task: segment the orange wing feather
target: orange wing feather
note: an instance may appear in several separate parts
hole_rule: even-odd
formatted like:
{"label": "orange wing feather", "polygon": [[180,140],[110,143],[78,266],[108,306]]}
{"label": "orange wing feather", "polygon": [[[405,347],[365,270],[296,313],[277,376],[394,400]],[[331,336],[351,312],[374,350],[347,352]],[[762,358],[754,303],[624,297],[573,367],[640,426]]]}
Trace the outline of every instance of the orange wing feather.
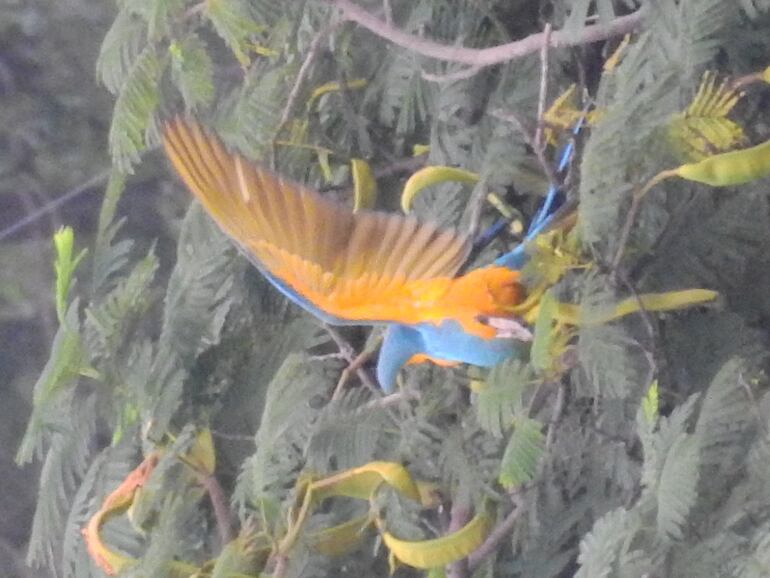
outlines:
{"label": "orange wing feather", "polygon": [[420,222],[412,217],[374,212],[353,213],[350,209],[298,184],[290,183],[234,153],[227,151],[218,139],[205,132],[197,123],[176,119],[164,126],[163,142],[168,157],[181,178],[222,229],[271,273],[319,308],[339,318],[363,322],[388,321],[409,324],[455,318],[476,332],[490,329],[475,320],[479,315],[509,316],[509,306],[520,300],[517,272],[497,267],[476,270],[458,279],[453,277],[468,256],[470,245],[466,237],[451,230],[441,231],[434,224]]}

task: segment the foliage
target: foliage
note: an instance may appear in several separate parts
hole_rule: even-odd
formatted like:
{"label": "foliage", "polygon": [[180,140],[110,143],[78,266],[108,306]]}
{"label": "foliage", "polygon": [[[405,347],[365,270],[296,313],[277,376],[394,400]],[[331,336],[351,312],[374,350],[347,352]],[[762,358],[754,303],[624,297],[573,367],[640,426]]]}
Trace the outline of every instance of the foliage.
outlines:
{"label": "foliage", "polygon": [[[762,181],[718,190],[674,178],[659,184],[643,200],[617,271],[611,269],[634,190],[665,169],[735,147],[743,134],[765,142],[766,113],[756,104],[764,85],[739,98],[712,79],[744,76],[767,67],[768,2],[707,0],[611,1],[556,0],[540,13],[541,3],[450,0],[358,2],[370,12],[387,5],[398,29],[449,44],[486,48],[540,31],[546,14],[555,28],[578,37],[594,16],[605,23],[643,4],[643,23],[620,52],[616,66],[601,73],[600,51],[565,47],[549,50],[549,102],[567,88],[595,108],[566,179],[567,194],[580,202],[575,233],[538,244],[524,278],[548,280],[540,311],[533,304],[534,343],[492,370],[415,366],[403,372],[403,390],[385,399],[347,366],[359,351],[370,349],[378,334],[353,327],[332,335],[280,297],[195,204],[181,222],[173,269],[165,272],[159,249],[124,225],[117,205],[127,176],[156,144],[156,124],[173,111],[191,111],[241,152],[343,200],[396,208],[407,176],[398,166],[420,167],[407,151],[427,142],[427,175],[411,205],[415,214],[450,226],[491,225],[499,216],[482,201],[490,190],[531,216],[550,177],[510,113],[534,126],[541,70],[538,53],[475,71],[469,78],[429,79],[459,69],[390,43],[352,23],[340,23],[331,2],[300,2],[146,0],[121,3],[97,60],[98,80],[116,97],[109,138],[114,164],[92,251],[74,256],[85,241],[59,236],[55,300],[60,321],[49,359],[34,389],[34,410],[17,459],[43,461],[28,561],[63,576],[101,576],[79,533],[115,496],[126,498],[92,534],[126,560],[125,576],[386,576],[389,553],[417,568],[399,568],[399,576],[418,576],[469,555],[471,569],[499,577],[755,576],[766,563],[770,507],[768,475],[767,316],[768,196]],[[556,303],[570,303],[584,320],[648,294],[696,287],[719,291],[721,304],[662,315],[650,312],[564,330]],[[419,499],[387,480],[347,488],[345,475],[370,483],[374,465],[386,463],[419,485]],[[150,455],[161,457],[129,498],[115,490]],[[475,255],[469,267],[484,265],[517,242],[507,232]],[[493,528],[513,524],[478,560],[472,553]],[[568,132],[551,126],[545,156],[551,163]],[[196,431],[215,434],[201,463]],[[382,169],[375,200],[370,178]],[[621,39],[605,43],[605,58]],[[374,548],[377,531],[385,546]]]}

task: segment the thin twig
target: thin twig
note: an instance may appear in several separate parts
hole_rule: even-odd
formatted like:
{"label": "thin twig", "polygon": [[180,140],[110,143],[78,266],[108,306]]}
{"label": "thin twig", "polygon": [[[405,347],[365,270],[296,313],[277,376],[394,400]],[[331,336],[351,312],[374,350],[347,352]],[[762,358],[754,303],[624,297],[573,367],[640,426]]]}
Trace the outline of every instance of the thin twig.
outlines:
{"label": "thin twig", "polygon": [[338,381],[331,399],[336,400],[340,398],[347,382],[353,372],[358,372],[372,356],[374,352],[365,350],[356,356],[352,360],[344,353],[340,352],[340,356],[348,362],[347,366],[342,372]]}
{"label": "thin twig", "polygon": [[392,26],[393,24],[392,8],[389,0],[383,0],[383,10],[385,17],[385,21],[388,26]]}
{"label": "thin twig", "polygon": [[483,67],[477,66],[470,66],[451,73],[443,74],[436,74],[425,72],[421,73],[422,78],[430,82],[445,83],[454,82],[460,80],[465,80],[475,75],[484,68]]}
{"label": "thin twig", "polygon": [[[405,174],[409,174],[423,167],[426,163],[428,156],[426,153],[420,155],[397,160],[389,164],[382,166],[373,168],[374,179],[378,181],[382,179]],[[329,186],[320,188],[320,192],[325,193],[333,193],[333,196],[339,200],[344,201],[353,197],[353,187],[345,185],[343,186]]]}
{"label": "thin twig", "polygon": [[750,405],[754,414],[759,428],[766,439],[768,435],[768,429],[764,419],[760,410],[760,406],[750,383],[745,378],[743,372],[740,372],[738,378],[738,382],[745,391],[750,403]]}
{"label": "thin twig", "polygon": [[491,111],[491,115],[502,120],[513,124],[520,132],[527,143],[533,150],[539,163],[551,186],[558,189],[562,189],[562,184],[545,156],[544,147],[536,147],[535,138],[525,122],[514,112],[497,109]]}
{"label": "thin twig", "polygon": [[405,389],[386,396],[374,399],[361,406],[361,409],[365,411],[377,408],[387,408],[399,404],[403,401],[419,400],[421,396],[419,392],[414,390],[407,390]]}
{"label": "thin twig", "polygon": [[[404,48],[428,57],[447,62],[455,62],[472,66],[484,67],[519,58],[538,51],[545,42],[545,33],[536,33],[518,41],[483,49],[476,49],[447,45],[424,39],[402,31],[379,19],[349,0],[326,0],[341,11],[343,20],[354,22],[378,36]],[[608,23],[588,26],[578,34],[561,30],[553,32],[551,36],[550,45],[555,48],[588,44],[631,32],[638,28],[642,21],[642,13],[641,9],[628,15],[620,17]]]}
{"label": "thin twig", "polygon": [[[356,354],[355,350],[336,328],[328,325],[324,325],[325,328],[335,342],[344,358],[351,366],[355,363],[359,356]],[[366,370],[359,365],[354,368],[357,375],[363,384],[373,392],[379,394],[380,389]]]}
{"label": "thin twig", "polygon": [[618,269],[616,268],[613,272],[615,276],[625,287],[632,295],[636,303],[639,308],[639,312],[641,316],[649,337],[652,348],[654,349],[657,339],[655,328],[651,316],[645,307],[635,286],[627,276]]}
{"label": "thin twig", "polygon": [[634,223],[642,201],[650,190],[665,180],[675,176],[677,174],[675,169],[668,169],[660,172],[650,179],[640,188],[634,189],[631,204],[618,241],[618,246],[614,257],[611,263],[611,271],[616,271],[623,256],[624,251],[630,235],[631,229]]}
{"label": "thin twig", "polygon": [[620,235],[618,241],[616,252],[610,264],[610,268],[613,272],[617,271],[629,239],[631,230],[636,218],[643,197],[635,191],[632,197],[632,201],[630,206]]}
{"label": "thin twig", "polygon": [[300,94],[301,89],[304,82],[311,69],[313,63],[320,51],[322,42],[340,26],[342,22],[334,22],[318,31],[310,44],[308,51],[300,68],[281,115],[276,134],[280,133],[292,113]]}
{"label": "thin twig", "polygon": [[255,436],[253,435],[233,434],[229,434],[212,430],[211,432],[213,436],[224,440],[231,441],[235,441],[253,444],[255,444]]}
{"label": "thin twig", "polygon": [[485,540],[468,558],[468,569],[470,573],[475,572],[484,560],[494,552],[495,552],[500,542],[510,534],[520,514],[521,510],[520,496],[516,494],[512,497],[513,505],[513,509],[499,525],[492,530]]}
{"label": "thin twig", "polygon": [[555,433],[562,416],[566,399],[566,388],[563,384],[559,384],[557,392],[556,400],[554,405],[545,443],[546,453],[547,454],[551,447],[555,438]]}
{"label": "thin twig", "polygon": [[28,214],[23,218],[0,232],[0,242],[16,233],[37,220],[53,212],[63,205],[84,193],[89,191],[107,182],[111,171],[108,169],[92,177],[82,184],[70,190],[33,212]]}
{"label": "thin twig", "polygon": [[[537,124],[533,141],[533,147],[539,159],[543,156],[545,147],[543,141],[544,124],[543,117],[545,113],[545,106],[547,98],[548,77],[549,67],[549,47],[551,39],[552,29],[550,21],[545,27],[543,44],[540,51],[541,63],[541,74],[537,112]],[[543,159],[540,163],[543,164]]]}
{"label": "thin twig", "polygon": [[487,197],[487,189],[485,179],[481,179],[475,187],[468,205],[468,229],[467,234],[470,239],[475,238],[480,226],[482,210]]}

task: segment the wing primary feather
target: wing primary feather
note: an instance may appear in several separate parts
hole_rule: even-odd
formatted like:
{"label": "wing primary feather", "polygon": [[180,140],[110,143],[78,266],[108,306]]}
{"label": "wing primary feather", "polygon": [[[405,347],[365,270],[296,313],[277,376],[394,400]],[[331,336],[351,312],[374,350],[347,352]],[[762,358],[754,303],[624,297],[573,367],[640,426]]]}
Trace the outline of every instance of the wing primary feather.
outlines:
{"label": "wing primary feather", "polygon": [[440,233],[434,244],[436,248],[436,255],[428,268],[423,271],[423,277],[429,278],[439,276],[454,276],[467,258],[470,245],[466,238],[459,236],[455,231],[449,230]]}
{"label": "wing primary feather", "polygon": [[249,196],[251,200],[246,207],[250,216],[257,227],[249,234],[263,240],[267,239],[269,233],[272,227],[270,222],[264,212],[263,204],[258,200],[259,194],[259,186],[257,178],[257,168],[251,163],[247,163],[243,167],[243,174],[245,185],[249,192]]}
{"label": "wing primary feather", "polygon": [[324,204],[328,210],[327,216],[323,220],[323,225],[324,234],[319,240],[322,257],[321,261],[325,263],[331,273],[336,277],[340,277],[344,272],[344,252],[350,238],[353,220],[348,213],[342,211],[339,207],[330,203]]}
{"label": "wing primary feather", "polygon": [[251,197],[246,179],[241,157],[236,155],[235,160],[235,166],[238,186],[239,192],[244,203],[250,203]]}
{"label": "wing primary feather", "polygon": [[198,192],[204,188],[204,181],[195,166],[190,166],[187,153],[184,149],[184,145],[179,141],[179,137],[175,129],[175,126],[171,125],[164,140],[164,147],[173,165],[187,186],[198,196]]}
{"label": "wing primary feather", "polygon": [[301,205],[301,211],[303,215],[303,228],[314,237],[314,242],[310,244],[308,248],[310,259],[315,263],[322,265],[322,248],[321,241],[324,235],[323,227],[330,226],[327,220],[322,218],[318,219],[319,214],[324,208],[321,204],[316,202],[312,195],[304,195],[300,197]]}
{"label": "wing primary feather", "polygon": [[[228,230],[229,234],[234,234],[232,219],[218,201],[217,196],[219,185],[215,176],[211,172],[199,147],[196,140],[188,127],[178,122],[176,126],[175,139],[178,157],[184,168],[184,172],[191,177],[194,183],[187,183],[191,190],[197,198],[219,223]],[[224,189],[223,194],[227,194],[228,190]]]}
{"label": "wing primary feather", "polygon": [[437,262],[446,256],[447,252],[451,250],[452,242],[452,234],[448,235],[434,228],[432,235],[419,258],[412,268],[412,273],[415,278],[423,278],[430,277],[427,272],[436,266]]}
{"label": "wing primary feather", "polygon": [[230,180],[228,176],[228,171],[220,166],[218,157],[215,151],[215,143],[218,144],[218,140],[211,137],[197,124],[193,124],[186,133],[191,146],[187,148],[194,148],[195,157],[193,158],[209,176],[209,186],[205,194],[212,195],[224,195],[228,197],[232,194],[230,187]]}
{"label": "wing primary feather", "polygon": [[398,235],[395,241],[390,254],[383,269],[383,273],[395,279],[403,254],[407,249],[416,229],[418,225],[418,221],[413,217],[409,216],[401,219]]}
{"label": "wing primary feather", "polygon": [[259,200],[259,206],[263,213],[266,223],[268,227],[265,231],[266,239],[280,247],[286,246],[286,240],[283,233],[282,222],[282,217],[276,209],[273,201],[274,191],[270,181],[272,176],[265,171],[259,168],[255,168],[254,174],[255,178],[255,183]]}
{"label": "wing primary feather", "polygon": [[296,185],[280,181],[278,187],[284,210],[284,222],[286,226],[287,239],[289,243],[287,247],[293,254],[301,254],[304,246],[312,246],[313,242],[312,236],[307,235],[308,231],[304,228],[301,216],[301,210],[302,204],[301,197],[308,193],[304,190],[298,189]]}
{"label": "wing primary feather", "polygon": [[391,215],[377,214],[376,217],[379,221],[380,236],[381,240],[376,252],[372,257],[372,262],[375,266],[375,269],[378,273],[374,275],[375,279],[374,283],[377,288],[383,289],[389,285],[390,279],[384,270],[384,266],[392,250],[396,238],[400,228],[399,221],[396,217]]}
{"label": "wing primary feather", "polygon": [[169,134],[170,138],[166,141],[173,149],[175,154],[172,160],[176,160],[181,176],[191,178],[194,182],[193,192],[199,197],[203,195],[208,186],[208,182],[209,178],[194,161],[196,153],[189,150],[187,141],[184,137],[184,131],[183,127],[176,125],[172,125],[172,129]]}
{"label": "wing primary feather", "polygon": [[367,214],[362,214],[354,221],[345,256],[345,277],[355,279],[361,277],[365,273],[367,265],[371,265],[368,258],[371,253],[371,246],[374,239],[376,221]]}
{"label": "wing primary feather", "polygon": [[280,230],[283,237],[284,241],[282,246],[288,248],[293,246],[292,239],[292,229],[293,223],[288,219],[287,200],[292,196],[296,194],[301,194],[301,185],[288,185],[279,175],[262,170],[262,175],[267,177],[267,184],[270,188],[270,196],[273,211],[277,219],[276,225]]}
{"label": "wing primary feather", "polygon": [[401,257],[401,261],[397,270],[397,275],[402,275],[408,280],[412,280],[419,277],[415,273],[415,267],[419,268],[421,258],[424,254],[427,247],[436,229],[436,225],[429,223],[420,223],[415,232],[409,244]]}

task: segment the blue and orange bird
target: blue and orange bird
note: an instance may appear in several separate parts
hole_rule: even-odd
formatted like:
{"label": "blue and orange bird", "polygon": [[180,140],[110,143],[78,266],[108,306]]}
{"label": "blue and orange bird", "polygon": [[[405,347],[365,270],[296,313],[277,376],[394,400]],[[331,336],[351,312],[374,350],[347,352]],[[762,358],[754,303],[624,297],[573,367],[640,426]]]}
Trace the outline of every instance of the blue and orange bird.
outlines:
{"label": "blue and orange bird", "polygon": [[409,216],[371,211],[353,212],[349,207],[331,200],[310,189],[288,181],[226,149],[220,140],[192,121],[175,118],[163,127],[163,145],[174,169],[208,213],[278,290],[292,301],[326,323],[336,325],[388,325],[377,364],[377,380],[386,392],[392,391],[399,370],[405,363],[427,360],[445,364],[461,362],[491,367],[513,354],[527,330],[517,324],[511,309],[526,297],[517,269],[504,262],[457,275],[472,248],[467,236]]}

